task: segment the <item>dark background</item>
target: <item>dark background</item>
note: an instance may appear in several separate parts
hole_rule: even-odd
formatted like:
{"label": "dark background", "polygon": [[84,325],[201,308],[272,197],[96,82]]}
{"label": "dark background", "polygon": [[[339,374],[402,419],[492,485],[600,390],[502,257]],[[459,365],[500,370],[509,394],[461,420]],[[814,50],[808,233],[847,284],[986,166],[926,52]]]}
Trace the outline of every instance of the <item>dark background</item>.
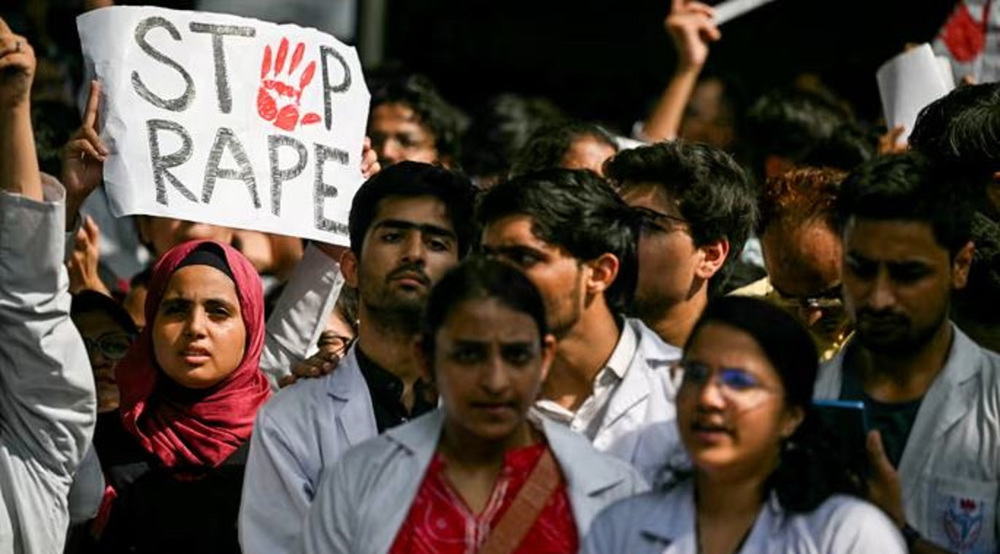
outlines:
{"label": "dark background", "polygon": [[[518,92],[548,96],[574,116],[603,121],[624,130],[645,114],[646,108],[667,82],[675,62],[673,48],[662,23],[670,7],[670,0],[389,0],[386,55],[431,76],[447,98],[469,108],[495,92]],[[873,120],[881,115],[874,72],[882,62],[901,51],[906,42],[931,41],[955,4],[954,0],[777,0],[771,4],[722,26],[723,40],[712,47],[710,62],[716,72],[736,76],[750,95],[789,82],[800,72],[818,72],[829,87],[853,103],[862,117]]]}
{"label": "dark background", "polygon": [[[624,131],[645,115],[648,105],[664,87],[675,64],[672,45],[663,25],[671,0],[386,0],[385,58],[431,76],[448,99],[470,110],[494,93],[509,92],[548,96],[573,116],[603,122]],[[881,116],[874,74],[880,64],[902,50],[905,43],[932,40],[954,5],[956,0],[777,0],[769,5],[722,26],[723,40],[712,47],[709,70],[736,78],[749,97],[769,88],[787,84],[800,72],[818,72],[828,86],[854,104],[860,116],[871,121]],[[82,8],[83,0],[0,0],[0,13],[17,29],[31,28],[27,14],[39,12],[50,42],[56,43],[62,56],[79,49],[74,19]],[[120,4],[150,4],[189,10],[195,0],[118,0]]]}

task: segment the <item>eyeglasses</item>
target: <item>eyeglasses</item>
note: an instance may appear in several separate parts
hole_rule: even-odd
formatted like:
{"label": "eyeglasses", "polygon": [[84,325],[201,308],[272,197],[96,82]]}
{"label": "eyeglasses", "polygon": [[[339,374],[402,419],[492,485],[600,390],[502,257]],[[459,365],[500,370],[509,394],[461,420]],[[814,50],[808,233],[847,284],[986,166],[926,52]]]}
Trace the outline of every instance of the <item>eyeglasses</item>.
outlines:
{"label": "eyeglasses", "polygon": [[343,354],[351,345],[354,339],[350,337],[339,335],[331,331],[323,331],[318,340],[318,347],[322,350],[324,350],[338,354]]}
{"label": "eyeglasses", "polygon": [[639,222],[642,232],[649,232],[653,231],[663,233],[668,233],[679,229],[688,223],[688,220],[649,208],[641,206],[634,206],[632,210]]}
{"label": "eyeglasses", "polygon": [[805,310],[824,310],[837,309],[843,307],[842,294],[842,284],[837,284],[816,294],[807,296],[795,296],[786,294],[775,288],[773,289],[783,303]]}
{"label": "eyeglasses", "polygon": [[778,392],[764,383],[755,375],[742,368],[713,368],[703,363],[690,360],[682,360],[674,363],[673,372],[682,371],[681,391],[699,390],[711,383],[716,386],[728,405],[744,410],[754,407]]}
{"label": "eyeglasses", "polygon": [[108,332],[95,339],[91,339],[86,337],[82,337],[86,348],[90,352],[99,351],[106,357],[113,360],[119,360],[123,358],[132,344],[135,337],[132,334],[124,332]]}

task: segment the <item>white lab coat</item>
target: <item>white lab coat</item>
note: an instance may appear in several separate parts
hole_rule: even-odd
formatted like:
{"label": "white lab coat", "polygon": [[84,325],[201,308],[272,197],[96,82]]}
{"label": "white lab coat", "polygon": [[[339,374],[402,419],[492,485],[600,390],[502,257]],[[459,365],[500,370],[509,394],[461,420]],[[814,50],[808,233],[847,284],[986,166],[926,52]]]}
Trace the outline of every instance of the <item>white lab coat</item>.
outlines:
{"label": "white lab coat", "polygon": [[[784,511],[773,493],[758,515],[739,553],[832,554],[905,554],[907,550],[903,539],[891,521],[877,508],[859,499],[842,495],[833,495],[810,513],[794,514]],[[583,554],[694,554],[699,552],[696,531],[693,481],[688,480],[667,491],[655,491],[618,502],[601,513],[594,522],[582,548]]]}
{"label": "white lab coat", "polygon": [[278,391],[277,381],[283,376],[290,375],[292,364],[318,352],[318,339],[326,328],[329,315],[333,310],[344,282],[338,263],[313,245],[309,245],[278,300],[266,326],[265,343],[260,362],[260,369],[267,375],[273,390]]}
{"label": "white lab coat", "polygon": [[634,332],[637,339],[626,373],[608,400],[608,406],[592,444],[596,449],[628,462],[649,482],[653,482],[655,476],[666,463],[685,459],[676,428],[676,412],[675,399],[680,377],[670,375],[670,364],[681,358],[682,350],[666,343],[640,320],[628,318],[621,333]]}
{"label": "white lab coat", "polygon": [[[953,325],[954,338],[945,366],[924,397],[898,466],[907,521],[927,539],[952,552],[963,553],[992,553],[998,550],[998,484],[1000,480],[1000,356],[981,348]],[[816,398],[838,398],[841,390],[844,350],[821,369],[815,392]]]}
{"label": "white lab coat", "polygon": [[[442,410],[435,410],[350,450],[324,479],[308,518],[304,534],[304,552],[320,554],[344,553],[357,554],[380,554],[389,551],[412,506],[437,447],[444,419]],[[645,491],[647,485],[628,464],[596,452],[584,437],[548,420],[542,420],[542,430],[564,477],[575,523],[581,540],[586,533],[592,520],[602,508],[617,500]]]}
{"label": "white lab coat", "polygon": [[0,553],[61,554],[69,521],[67,497],[75,470],[89,445],[96,416],[96,398],[92,372],[84,345],[69,316],[71,298],[68,292],[68,275],[63,264],[65,216],[64,190],[52,178],[43,178],[45,202],[39,203],[17,195],[0,192]]}
{"label": "white lab coat", "polygon": [[244,554],[279,554],[295,551],[310,506],[315,496],[323,472],[334,464],[351,447],[378,435],[368,387],[358,365],[355,344],[332,374],[319,379],[302,380],[278,393],[258,413],[246,466],[239,522],[239,537]]}

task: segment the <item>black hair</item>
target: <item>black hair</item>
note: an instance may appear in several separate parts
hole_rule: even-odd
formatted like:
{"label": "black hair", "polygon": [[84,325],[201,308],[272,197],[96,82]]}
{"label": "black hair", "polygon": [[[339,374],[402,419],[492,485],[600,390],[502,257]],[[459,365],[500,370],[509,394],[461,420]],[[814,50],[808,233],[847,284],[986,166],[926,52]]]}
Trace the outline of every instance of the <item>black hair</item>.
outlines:
{"label": "black hair", "polygon": [[85,289],[76,294],[72,298],[70,313],[72,319],[88,313],[103,313],[109,317],[126,332],[134,336],[139,334],[136,325],[126,310],[112,298],[104,294],[91,290]]}
{"label": "black hair", "polygon": [[459,160],[461,139],[468,125],[467,117],[456,107],[450,104],[442,97],[428,77],[418,74],[414,74],[385,80],[373,89],[371,100],[371,113],[382,104],[402,104],[412,109],[421,124],[433,135],[435,147],[440,157],[455,161]]}
{"label": "black hair", "polygon": [[960,87],[925,107],[919,114],[913,130],[908,139],[910,147],[935,160],[964,166],[975,172],[991,174],[1000,170],[1000,82]]}
{"label": "black hair", "polygon": [[681,216],[688,222],[692,238],[696,246],[724,239],[729,240],[730,250],[726,262],[717,278],[712,279],[710,286],[714,292],[725,283],[731,271],[732,261],[738,258],[758,219],[755,194],[746,174],[730,155],[719,149],[706,144],[674,140],[623,151],[609,161],[605,168],[608,176],[618,187],[641,183],[655,183],[673,200],[677,201]]}
{"label": "black hair", "polygon": [[954,257],[970,240],[973,209],[969,195],[970,189],[960,177],[943,166],[935,164],[916,152],[911,152],[878,158],[860,166],[847,176],[842,185],[835,204],[837,219],[841,232],[852,218],[883,221],[916,221],[931,225],[936,241]]}
{"label": "black hair", "polygon": [[574,120],[563,120],[540,127],[517,154],[511,167],[511,176],[517,176],[536,171],[560,167],[565,155],[575,141],[586,138],[591,138],[612,148],[614,152],[618,152],[618,146],[613,136],[603,128],[595,124]]}
{"label": "black hair", "polygon": [[814,342],[804,327],[788,312],[766,301],[749,297],[728,296],[711,301],[695,325],[685,347],[685,352],[707,324],[720,324],[733,327],[750,335],[764,352],[782,382],[785,406],[802,409],[805,417],[783,446],[778,466],[765,482],[765,492],[775,492],[783,508],[791,512],[811,512],[833,494],[851,494],[863,498],[866,491],[864,479],[852,469],[832,433],[814,412],[812,402],[815,382],[818,374],[818,354]]}
{"label": "black hair", "polygon": [[751,107],[746,116],[745,143],[756,179],[762,180],[765,160],[770,155],[780,156],[798,164],[819,145],[828,139],[849,119],[842,109],[821,95],[795,89],[778,89],[763,95]]}
{"label": "black hair", "polygon": [[492,299],[515,311],[529,315],[536,323],[540,343],[549,332],[546,319],[544,302],[538,290],[522,272],[508,264],[481,256],[471,256],[445,274],[431,291],[424,313],[421,339],[424,351],[429,357],[435,352],[435,336],[453,310],[466,301],[477,299]]}
{"label": "black hair", "polygon": [[875,157],[878,140],[878,136],[873,130],[851,121],[844,123],[835,129],[830,136],[817,142],[809,152],[802,157],[799,161],[802,166],[831,168],[849,172],[859,165],[870,160]]}
{"label": "black hair", "polygon": [[981,213],[975,212],[971,227],[972,239],[975,245],[975,249],[966,287],[953,292],[952,312],[958,323],[971,322],[991,326],[997,326],[996,308],[1000,303],[1000,225]]}
{"label": "black hair", "polygon": [[352,251],[360,257],[366,233],[376,217],[379,204],[383,199],[390,197],[408,197],[433,196],[445,204],[447,213],[457,237],[460,258],[467,251],[474,232],[472,217],[475,190],[468,178],[459,173],[437,166],[418,162],[404,161],[384,169],[365,182],[354,196],[349,217],[349,232]]}
{"label": "black hair", "polygon": [[485,108],[474,119],[466,135],[462,150],[463,154],[462,167],[471,175],[478,177],[505,177],[509,171],[512,158],[525,146],[534,132],[542,126],[562,118],[559,108],[547,99],[539,97],[527,97],[509,93],[499,95],[489,100]]}
{"label": "black hair", "polygon": [[[950,172],[963,175],[973,198],[984,206],[991,206],[986,194],[986,185],[995,173],[1000,171],[1000,82],[960,87],[927,106],[920,112],[913,130],[908,139],[911,148],[948,167]],[[997,219],[996,208],[988,208],[990,217]]]}
{"label": "black hair", "polygon": [[532,218],[532,233],[547,243],[563,249],[581,263],[595,259],[606,253],[614,254],[619,260],[618,274],[614,281],[604,293],[609,309],[622,313],[632,300],[638,276],[636,239],[637,235],[637,222],[630,209],[617,195],[605,180],[589,170],[550,169],[520,176],[499,184],[484,193],[478,204],[476,218],[479,224],[485,226],[507,216],[524,215]]}

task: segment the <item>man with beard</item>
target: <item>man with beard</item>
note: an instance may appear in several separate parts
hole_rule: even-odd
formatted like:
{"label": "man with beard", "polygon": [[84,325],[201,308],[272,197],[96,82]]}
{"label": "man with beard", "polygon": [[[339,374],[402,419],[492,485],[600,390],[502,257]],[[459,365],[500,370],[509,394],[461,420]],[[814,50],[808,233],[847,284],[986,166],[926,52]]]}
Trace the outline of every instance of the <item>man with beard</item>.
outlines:
{"label": "man with beard", "polygon": [[293,552],[322,472],[350,447],[436,407],[436,394],[420,377],[421,370],[413,351],[413,340],[419,330],[420,315],[432,285],[462,258],[470,242],[473,189],[467,178],[443,168],[416,162],[399,162],[368,180],[355,194],[349,218],[350,248],[340,263],[347,284],[359,289],[359,336],[335,370],[324,378],[303,380],[283,390],[258,413],[247,464],[240,518],[240,541],[245,553]]}
{"label": "man with beard", "polygon": [[867,439],[869,470],[869,497],[900,526],[912,552],[996,552],[1000,469],[1000,358],[975,344],[947,319],[953,290],[965,287],[973,254],[970,226],[972,210],[953,174],[934,167],[915,153],[874,160],[859,167],[844,182],[835,205],[843,239],[843,287],[846,310],[855,322],[856,333],[839,355],[822,369],[815,392],[820,397],[863,401],[871,431]]}
{"label": "man with beard", "polygon": [[622,151],[607,163],[606,172],[616,185],[623,200],[635,209],[642,225],[638,242],[639,276],[631,313],[639,318],[668,344],[682,348],[711,296],[719,293],[755,224],[757,212],[753,193],[746,174],[728,154],[710,145],[672,141]]}
{"label": "man with beard", "polygon": [[487,190],[478,205],[477,220],[483,227],[481,246],[486,253],[519,267],[543,294],[550,329],[559,341],[555,359],[535,408],[537,414],[563,424],[588,437],[597,449],[629,462],[649,479],[680,449],[673,423],[675,386],[668,366],[680,357],[680,349],[666,345],[641,321],[621,316],[633,295],[637,272],[635,234],[631,210],[600,177],[588,170],[551,169],[523,175]]}

